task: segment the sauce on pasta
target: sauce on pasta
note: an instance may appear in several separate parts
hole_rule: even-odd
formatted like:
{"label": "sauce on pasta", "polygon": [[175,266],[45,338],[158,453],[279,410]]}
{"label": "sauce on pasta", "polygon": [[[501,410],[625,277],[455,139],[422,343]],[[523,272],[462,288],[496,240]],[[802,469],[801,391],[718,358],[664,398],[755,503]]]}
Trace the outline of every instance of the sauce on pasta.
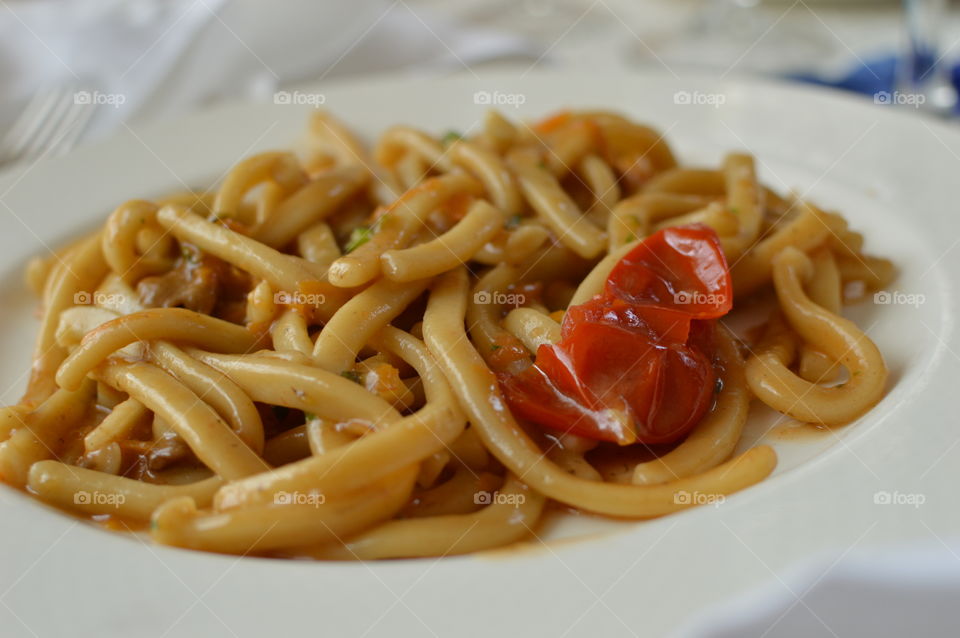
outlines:
{"label": "sauce on pasta", "polygon": [[[126,530],[146,525],[157,543],[213,552],[341,560],[441,556],[502,547],[531,537],[549,505],[601,516],[639,519],[670,514],[702,502],[690,494],[725,496],[764,480],[777,460],[767,445],[736,453],[752,398],[798,421],[829,429],[855,420],[883,398],[887,372],[882,356],[863,331],[840,314],[850,292],[879,290],[895,276],[891,262],[863,252],[863,238],[839,215],[802,200],[777,195],[758,181],[752,156],[731,152],[717,168],[682,167],[657,131],[607,111],[569,111],[526,125],[490,112],[479,134],[434,136],[406,126],[391,127],[369,149],[333,116],[315,113],[302,152],[265,152],[241,160],[213,190],[119,203],[101,228],[27,267],[43,309],[29,384],[21,403],[0,410],[0,478],[48,503]],[[737,337],[725,326],[749,300],[765,297],[772,310],[755,335]]]}

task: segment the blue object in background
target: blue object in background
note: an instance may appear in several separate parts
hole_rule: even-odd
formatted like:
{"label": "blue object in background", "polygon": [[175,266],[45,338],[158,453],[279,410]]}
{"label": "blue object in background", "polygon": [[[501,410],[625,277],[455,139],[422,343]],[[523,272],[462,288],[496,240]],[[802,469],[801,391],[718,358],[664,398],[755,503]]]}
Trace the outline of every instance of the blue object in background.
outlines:
{"label": "blue object in background", "polygon": [[[875,95],[881,92],[891,93],[895,90],[898,59],[894,55],[875,59],[858,66],[846,75],[838,79],[828,79],[815,74],[794,74],[787,76],[794,80],[847,90],[867,95]],[[960,64],[952,66],[949,70],[949,79],[955,90],[960,94]],[[930,68],[933,61],[931,56],[927,55],[928,60],[927,64],[920,64],[921,68]],[[960,113],[960,104],[954,109],[954,113]],[[925,56],[920,56],[921,62]]]}

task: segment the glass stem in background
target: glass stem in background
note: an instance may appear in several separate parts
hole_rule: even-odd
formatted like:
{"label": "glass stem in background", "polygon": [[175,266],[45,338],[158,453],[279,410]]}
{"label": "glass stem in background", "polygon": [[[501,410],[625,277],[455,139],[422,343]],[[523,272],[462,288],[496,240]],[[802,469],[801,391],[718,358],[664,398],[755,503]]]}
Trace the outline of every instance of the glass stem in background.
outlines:
{"label": "glass stem in background", "polygon": [[950,115],[957,106],[957,94],[952,84],[940,50],[940,27],[946,16],[946,0],[904,0],[905,48],[897,68],[896,90],[903,94],[914,98],[903,103],[914,103],[919,100],[923,109],[943,115]]}

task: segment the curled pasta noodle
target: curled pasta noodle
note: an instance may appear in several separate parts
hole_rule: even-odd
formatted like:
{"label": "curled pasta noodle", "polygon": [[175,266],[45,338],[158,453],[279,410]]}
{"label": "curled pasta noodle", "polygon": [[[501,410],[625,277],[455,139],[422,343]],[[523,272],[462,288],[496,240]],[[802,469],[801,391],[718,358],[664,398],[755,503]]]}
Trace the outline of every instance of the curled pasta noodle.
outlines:
{"label": "curled pasta noodle", "polygon": [[384,558],[403,558],[465,554],[504,545],[528,535],[542,512],[545,499],[511,476],[501,493],[502,503],[490,505],[477,513],[392,521],[352,538],[345,545],[330,544],[306,553],[316,558],[368,560]]}
{"label": "curled pasta noodle", "polygon": [[292,153],[282,152],[270,152],[257,155],[242,161],[229,172],[217,193],[213,205],[214,213],[231,216],[248,225],[262,223],[264,219],[252,219],[245,214],[241,205],[245,197],[252,188],[263,183],[272,183],[284,191],[291,191],[303,185],[307,179],[300,166],[299,162]]}
{"label": "curled pasta noodle", "polygon": [[185,209],[167,207],[158,212],[158,220],[178,238],[190,241],[207,251],[267,281],[277,290],[296,291],[300,289],[301,282],[322,279],[324,274],[308,261],[280,253],[252,239],[223,227],[206,221]]}
{"label": "curled pasta noodle", "polygon": [[73,390],[79,387],[84,377],[97,365],[115,351],[137,341],[165,338],[204,346],[210,349],[236,353],[248,352],[254,349],[258,342],[258,337],[240,326],[178,307],[146,310],[107,322],[85,336],[80,345],[63,363],[57,373],[57,382],[61,387]]}
{"label": "curled pasta noodle", "polygon": [[381,255],[382,268],[385,276],[395,281],[407,282],[434,276],[467,261],[502,228],[504,221],[504,213],[484,201],[477,201],[471,208],[464,218],[448,231],[428,242],[400,250],[389,250]]}
{"label": "curled pasta noodle", "polygon": [[310,504],[265,504],[221,512],[205,513],[197,510],[194,500],[188,497],[169,500],[156,509],[152,521],[152,535],[158,542],[193,549],[240,554],[278,549],[300,542],[312,543],[331,542],[392,516],[405,502],[416,475],[416,466],[410,466],[378,480],[359,490],[360,494],[327,497],[320,491]]}
{"label": "curled pasta noodle", "polygon": [[584,303],[595,295],[599,294],[613,267],[629,252],[638,245],[640,240],[634,240],[632,243],[626,244],[611,252],[601,260],[597,264],[581,282],[570,301],[570,305],[578,305]]}
{"label": "curled pasta noodle", "polygon": [[458,194],[480,195],[480,184],[466,173],[453,172],[442,176],[428,179],[410,190],[385,209],[378,222],[377,229],[368,241],[353,251],[336,260],[331,266],[329,272],[330,282],[337,286],[352,287],[364,285],[379,276],[381,272],[381,255],[388,250],[405,247],[415,233],[421,230],[428,215],[445,202]]}
{"label": "curled pasta noodle", "polygon": [[[387,329],[384,335],[426,379],[428,404],[416,413],[361,439],[349,446],[281,468],[274,472],[229,484],[217,496],[217,506],[226,508],[261,499],[278,491],[294,491],[305,485],[322,486],[326,492],[356,487],[376,477],[427,457],[439,450],[457,438],[463,430],[465,421],[445,380],[433,359],[420,341]],[[356,471],[361,467],[368,469],[362,473]]]}
{"label": "curled pasta noodle", "polygon": [[[230,380],[238,385],[255,401],[307,411],[336,421],[361,420],[376,424],[398,420],[399,414],[390,405],[341,375],[299,363],[253,356],[230,356],[192,350],[191,354],[199,360],[224,373]],[[270,378],[273,383],[263,383],[263,378]]]}
{"label": "curled pasta noodle", "polygon": [[741,296],[750,294],[769,281],[772,277],[774,257],[789,246],[804,251],[815,248],[826,239],[830,231],[819,212],[815,208],[798,201],[800,213],[793,219],[786,222],[767,237],[763,239],[747,253],[739,257],[730,268],[733,279],[735,294]]}
{"label": "curled pasta noodle", "polygon": [[[194,483],[182,485],[158,485],[119,476],[113,476],[85,468],[70,466],[58,461],[47,460],[34,463],[29,470],[28,487],[43,498],[61,507],[83,513],[101,515],[105,514],[118,515],[137,521],[148,521],[154,510],[167,501],[178,498],[189,498],[199,506],[208,506],[223,480],[217,476]],[[112,499],[73,498],[76,494],[85,492],[89,494],[97,493],[112,495]]]}
{"label": "curled pasta noodle", "polygon": [[155,254],[160,252],[158,244],[165,243],[162,232],[152,236],[148,236],[146,240],[147,246],[140,245],[141,239],[152,227],[156,228],[157,206],[151,202],[134,200],[125,203],[118,207],[108,220],[102,239],[102,246],[104,257],[113,271],[126,281],[135,281],[146,275],[159,273],[169,269],[173,260],[166,256]]}
{"label": "curled pasta noodle", "polygon": [[582,174],[584,181],[591,191],[594,201],[586,213],[589,216],[597,219],[598,225],[604,225],[611,210],[621,198],[621,192],[617,178],[610,166],[597,155],[590,154],[585,156],[578,165],[578,173]]}
{"label": "curled pasta noodle", "polygon": [[222,373],[187,355],[180,349],[168,343],[160,342],[152,345],[150,349],[150,359],[212,406],[237,434],[239,438],[257,454],[262,454],[264,443],[264,436],[262,422],[252,400],[241,389]]}
{"label": "curled pasta noodle", "polygon": [[800,337],[846,367],[850,378],[839,386],[823,387],[800,378],[787,368],[787,357],[791,349],[768,342],[760,345],[747,364],[747,378],[751,389],[764,403],[801,421],[837,425],[851,421],[870,409],[882,397],[887,377],[887,368],[879,351],[870,339],[851,322],[826,310],[809,299],[803,289],[802,281],[811,274],[812,266],[808,257],[796,249],[788,247],[775,258],[773,267],[775,286],[782,310],[787,320]]}
{"label": "curled pasta noodle", "polygon": [[417,297],[421,294],[428,284],[426,280],[398,283],[387,280],[382,280],[351,299],[333,316],[315,342],[313,354],[321,368],[339,373],[350,367],[363,344],[398,315]]}
{"label": "curled pasta noodle", "polygon": [[736,242],[731,246],[724,246],[729,259],[735,259],[757,240],[762,224],[764,203],[762,198],[764,194],[757,181],[753,158],[743,153],[735,153],[727,156],[724,162],[724,172],[727,206],[737,219],[739,228],[736,237]]}
{"label": "curled pasta noodle", "polygon": [[91,408],[96,387],[91,381],[87,381],[74,391],[59,389],[36,408],[25,413],[7,412],[8,419],[15,422],[7,438],[0,445],[0,476],[6,482],[19,487],[25,486],[31,465],[54,456],[59,450],[66,434],[75,423],[81,420],[85,412]]}
{"label": "curled pasta noodle", "polygon": [[625,244],[646,236],[651,233],[656,222],[691,212],[708,204],[709,200],[699,195],[650,192],[643,192],[621,200],[611,209],[607,224],[609,243],[608,254],[612,253]]}
{"label": "curled pasta noodle", "polygon": [[518,263],[526,260],[539,249],[550,239],[549,231],[540,224],[524,224],[509,234],[504,249],[503,260],[509,263]]}
{"label": "curled pasta noodle", "polygon": [[483,184],[485,190],[493,205],[502,211],[508,216],[519,214],[522,209],[522,198],[512,175],[502,159],[494,152],[485,149],[476,144],[458,139],[451,146],[449,152],[454,163],[475,175]]}
{"label": "curled pasta noodle", "polygon": [[640,517],[656,516],[682,509],[686,505],[675,495],[680,491],[728,494],[758,482],[772,471],[777,460],[770,447],[760,446],[706,472],[661,485],[633,486],[602,484],[573,477],[544,457],[535,444],[520,428],[507,410],[495,378],[464,335],[462,324],[466,303],[467,283],[465,273],[459,270],[445,274],[438,282],[432,293],[425,316],[424,333],[428,345],[446,374],[455,381],[453,385],[463,408],[479,431],[485,443],[503,464],[536,490],[563,503],[593,512],[617,516]]}
{"label": "curled pasta noodle", "polygon": [[723,388],[710,414],[701,421],[685,440],[674,449],[654,460],[638,464],[633,468],[631,482],[640,485],[658,484],[690,476],[717,466],[732,455],[741,435],[748,413],[750,398],[744,375],[744,365],[733,338],[725,328],[717,330],[720,344],[719,354],[723,361],[720,381]]}
{"label": "curled pasta noodle", "polygon": [[342,255],[332,230],[326,223],[320,222],[311,226],[297,236],[297,250],[303,258],[312,263],[327,267]]}
{"label": "curled pasta noodle", "polygon": [[308,141],[315,151],[330,153],[335,157],[338,165],[357,166],[364,168],[374,178],[369,181],[369,189],[373,197],[381,204],[387,204],[395,200],[402,191],[391,176],[372,160],[358,139],[340,122],[328,113],[318,110],[310,116],[308,130]]}
{"label": "curled pasta noodle", "polygon": [[51,396],[57,389],[54,379],[54,373],[69,353],[56,343],[56,332],[59,326],[60,313],[75,305],[78,300],[86,299],[96,287],[96,282],[104,276],[108,269],[101,247],[101,240],[99,233],[81,241],[62,258],[52,269],[45,286],[43,302],[45,309],[34,348],[33,364],[27,390],[22,400],[25,404],[36,405]]}
{"label": "curled pasta noodle", "polygon": [[[842,282],[834,257],[828,248],[820,248],[811,255],[813,270],[807,289],[811,300],[830,312],[837,314],[841,313],[843,297]],[[839,372],[839,366],[821,351],[805,343],[800,347],[798,374],[809,382],[826,382],[833,381]]]}
{"label": "curled pasta noodle", "polygon": [[295,352],[306,355],[311,355],[313,348],[313,344],[308,333],[306,321],[303,315],[294,309],[286,309],[271,326],[271,336],[275,349],[282,352]]}
{"label": "curled pasta noodle", "polygon": [[97,376],[107,383],[125,391],[168,422],[187,443],[199,459],[224,478],[234,479],[268,470],[267,464],[237,436],[217,414],[190,389],[156,366],[144,363],[117,363],[111,362],[97,371]]}
{"label": "curled pasta noodle", "polygon": [[508,313],[503,322],[504,328],[520,340],[531,353],[535,353],[540,345],[554,343],[560,340],[561,329],[559,324],[548,316],[538,311],[527,308],[516,308]]}
{"label": "curled pasta noodle", "polygon": [[429,166],[435,166],[448,172],[453,166],[450,157],[446,155],[441,145],[427,134],[407,126],[394,126],[384,132],[375,150],[374,158],[381,164],[388,166],[392,166],[404,156],[412,153],[418,156]]}
{"label": "curled pasta noodle", "polygon": [[262,225],[256,235],[258,241],[275,248],[281,247],[291,242],[308,227],[334,213],[338,206],[364,186],[369,176],[367,172],[358,167],[345,167],[320,175],[277,205],[276,209]]}
{"label": "curled pasta noodle", "polygon": [[43,308],[27,391],[18,404],[0,408],[0,479],[62,509],[112,528],[145,528],[156,543],[204,551],[282,558],[367,560],[467,554],[536,539],[564,509],[631,520],[668,515],[711,499],[747,489],[775,471],[777,453],[745,432],[752,397],[795,420],[835,426],[853,421],[882,399],[888,371],[877,346],[843,312],[845,303],[889,284],[897,273],[891,261],[867,253],[868,240],[841,215],[795,197],[782,197],[761,182],[752,156],[731,152],[718,167],[681,166],[660,132],[609,111],[563,111],[537,122],[515,122],[490,111],[477,131],[439,135],[407,126],[393,126],[369,146],[332,115],[316,110],[298,152],[272,151],[241,159],[217,185],[119,204],[100,229],[30,262],[26,275]]}
{"label": "curled pasta noodle", "polygon": [[84,440],[85,447],[88,451],[100,449],[127,437],[132,429],[149,414],[149,410],[140,402],[135,399],[128,399],[115,406],[110,413],[95,428],[85,435]]}
{"label": "curled pasta noodle", "polygon": [[586,258],[593,258],[602,251],[606,240],[604,233],[590,222],[578,208],[575,202],[563,190],[555,178],[526,156],[517,156],[512,158],[511,166],[517,174],[521,190],[529,203],[543,221],[557,236],[559,240],[580,256]]}

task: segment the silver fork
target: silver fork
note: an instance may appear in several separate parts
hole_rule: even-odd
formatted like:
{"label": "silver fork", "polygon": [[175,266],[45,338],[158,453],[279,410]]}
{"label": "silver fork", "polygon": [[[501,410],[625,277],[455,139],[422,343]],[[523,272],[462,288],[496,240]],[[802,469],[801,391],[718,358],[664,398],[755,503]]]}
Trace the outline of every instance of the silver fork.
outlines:
{"label": "silver fork", "polygon": [[0,164],[16,161],[29,161],[45,155],[54,156],[64,153],[74,146],[95,112],[94,93],[74,85],[64,85],[36,93],[29,101],[21,114],[0,142]]}

